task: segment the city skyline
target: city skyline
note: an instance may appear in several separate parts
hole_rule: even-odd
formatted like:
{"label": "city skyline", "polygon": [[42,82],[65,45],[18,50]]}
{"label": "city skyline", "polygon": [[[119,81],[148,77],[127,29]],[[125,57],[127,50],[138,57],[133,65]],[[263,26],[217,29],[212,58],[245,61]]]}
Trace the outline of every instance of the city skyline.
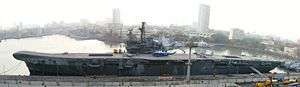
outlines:
{"label": "city skyline", "polygon": [[300,1],[292,0],[285,1],[281,0],[266,0],[262,1],[256,0],[229,0],[223,1],[219,0],[209,1],[187,0],[183,1],[177,0],[168,0],[160,1],[156,0],[152,1],[143,1],[135,0],[121,1],[117,0],[107,1],[102,1],[94,0],[86,1],[80,0],[76,1],[62,0],[41,1],[33,0],[22,1],[16,0],[2,0],[0,6],[1,10],[0,21],[1,26],[10,26],[22,22],[24,25],[29,24],[38,24],[42,25],[54,21],[77,22],[81,19],[87,19],[93,22],[98,21],[104,21],[108,18],[111,18],[111,9],[119,7],[122,14],[122,21],[125,25],[138,24],[142,21],[147,21],[148,24],[161,25],[168,25],[172,24],[185,25],[190,25],[194,22],[197,22],[198,10],[198,6],[202,3],[210,5],[211,9],[209,27],[210,29],[225,30],[229,30],[232,28],[239,28],[244,30],[247,32],[255,32],[259,34],[281,36],[279,37],[290,39],[295,41],[299,38],[298,31],[297,20],[300,19],[296,11],[298,6],[296,3]]}

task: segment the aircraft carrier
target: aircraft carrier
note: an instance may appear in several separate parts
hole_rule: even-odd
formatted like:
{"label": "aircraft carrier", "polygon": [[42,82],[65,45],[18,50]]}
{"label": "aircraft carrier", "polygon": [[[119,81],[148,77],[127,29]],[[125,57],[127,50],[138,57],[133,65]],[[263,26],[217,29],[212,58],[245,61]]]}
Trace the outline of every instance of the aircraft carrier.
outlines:
{"label": "aircraft carrier", "polygon": [[[183,54],[169,53],[167,50],[159,41],[153,40],[153,38],[145,36],[145,23],[144,21],[139,29],[141,32],[139,39],[133,34],[131,29],[127,37],[129,38],[126,42],[126,48],[127,52],[120,51],[117,53],[43,53],[28,51],[20,51],[13,54],[13,56],[17,59],[25,62],[30,72],[30,75],[55,76],[76,76],[97,75],[104,76],[110,75],[117,76],[158,76],[181,75],[186,75],[187,67],[189,58],[189,54]],[[282,63],[277,61],[268,60],[261,58],[241,56],[221,55],[212,55],[200,54],[194,53],[196,54],[191,54],[191,62],[190,75],[206,75],[229,74],[242,74],[255,73],[257,69],[262,73],[267,73]]]}

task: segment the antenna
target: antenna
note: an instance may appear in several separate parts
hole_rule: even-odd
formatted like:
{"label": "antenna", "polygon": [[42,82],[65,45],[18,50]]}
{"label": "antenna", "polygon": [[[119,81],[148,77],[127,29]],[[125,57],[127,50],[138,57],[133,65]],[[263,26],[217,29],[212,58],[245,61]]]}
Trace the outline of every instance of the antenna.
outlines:
{"label": "antenna", "polygon": [[138,29],[141,31],[141,37],[140,35],[141,41],[142,42],[144,42],[145,32],[145,26],[146,22],[142,22],[142,24],[141,28]]}

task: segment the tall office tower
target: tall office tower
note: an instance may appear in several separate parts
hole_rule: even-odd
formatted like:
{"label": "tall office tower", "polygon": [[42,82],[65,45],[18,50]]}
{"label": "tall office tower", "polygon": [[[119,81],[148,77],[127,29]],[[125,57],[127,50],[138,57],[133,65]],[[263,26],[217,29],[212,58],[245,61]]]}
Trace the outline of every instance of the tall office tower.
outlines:
{"label": "tall office tower", "polygon": [[[122,41],[122,37],[124,36],[123,33],[123,29],[122,31],[123,25],[121,22],[120,15],[120,10],[117,8],[115,8],[111,11],[113,11],[112,18],[111,24],[110,22],[108,25],[108,30],[109,28],[112,36],[109,37],[113,38],[115,38],[110,41],[108,41],[114,43]],[[119,35],[114,35],[114,34],[118,34]]]}
{"label": "tall office tower", "polygon": [[114,8],[116,9],[113,9],[113,16],[112,23],[118,24],[122,23],[120,21],[120,10],[118,8]]}
{"label": "tall office tower", "polygon": [[206,32],[210,29],[208,28],[209,26],[209,21],[210,11],[210,7],[208,5],[200,4],[199,8],[198,21],[198,26],[201,32]]}

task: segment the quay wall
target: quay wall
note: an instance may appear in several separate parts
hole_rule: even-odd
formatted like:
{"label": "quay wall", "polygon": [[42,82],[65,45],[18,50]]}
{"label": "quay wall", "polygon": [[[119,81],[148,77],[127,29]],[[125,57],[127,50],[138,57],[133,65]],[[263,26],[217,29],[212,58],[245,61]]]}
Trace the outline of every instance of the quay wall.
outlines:
{"label": "quay wall", "polygon": [[[188,87],[221,87],[232,86],[236,87],[238,86],[234,83],[240,82],[238,83],[245,82],[254,82],[267,80],[268,78],[258,76],[237,75],[236,75],[228,77],[224,76],[217,76],[213,77],[209,76],[198,76],[197,78],[193,77],[189,84],[188,82],[183,79],[166,79],[142,81],[116,81],[121,78],[122,77],[111,77],[110,80],[103,80],[107,78],[105,77],[73,77],[71,76],[67,77],[59,76],[61,77],[53,76],[0,76],[0,87]],[[289,78],[298,79],[300,79],[300,74],[296,74],[294,75],[290,75]],[[144,76],[140,77],[140,78],[145,79],[150,79],[147,77],[142,77]],[[126,78],[131,79],[131,76]],[[139,77],[133,77],[135,78],[139,78]],[[156,77],[152,77],[152,79],[154,78]],[[117,80],[113,81],[115,79]]]}

